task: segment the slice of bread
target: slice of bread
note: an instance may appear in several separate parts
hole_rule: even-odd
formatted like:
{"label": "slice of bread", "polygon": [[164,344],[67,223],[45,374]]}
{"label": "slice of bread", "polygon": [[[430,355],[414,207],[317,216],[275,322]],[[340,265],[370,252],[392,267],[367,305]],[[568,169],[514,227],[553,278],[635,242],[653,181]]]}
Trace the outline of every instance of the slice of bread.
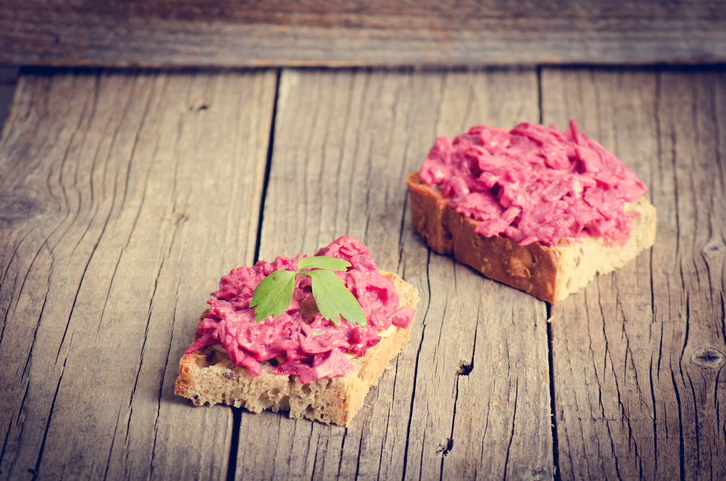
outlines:
{"label": "slice of bread", "polygon": [[649,248],[654,244],[656,231],[656,209],[643,196],[625,206],[625,211],[635,211],[638,215],[633,221],[629,238],[624,245],[609,245],[601,238],[566,239],[551,247],[534,244],[519,246],[517,242],[502,236],[486,237],[474,232],[478,222],[463,217],[454,210],[438,188],[430,186],[423,182],[417,173],[409,173],[407,181],[410,198],[413,227],[436,253],[453,254],[456,259],[474,268],[488,277],[528,293],[542,300],[552,303],[563,300],[570,294],[582,288],[598,274],[609,273],[631,261],[643,250]]}
{"label": "slice of bread", "polygon": [[[301,383],[297,376],[271,373],[275,366],[270,362],[262,363],[262,374],[253,378],[245,367],[234,365],[221,345],[212,345],[190,354],[184,354],[180,361],[175,388],[175,394],[191,399],[195,405],[224,403],[238,407],[242,406],[255,414],[267,409],[275,411],[288,411],[291,418],[303,418],[346,426],[360,409],[370,388],[378,383],[379,378],[388,365],[409,340],[413,322],[405,329],[392,326],[382,334],[382,340],[366,352],[362,357],[355,356],[349,361],[355,366],[342,377],[322,378],[308,384]],[[393,279],[400,307],[407,306],[415,309],[419,300],[417,291],[395,274],[381,271],[382,275]],[[206,312],[199,318],[204,319]]]}

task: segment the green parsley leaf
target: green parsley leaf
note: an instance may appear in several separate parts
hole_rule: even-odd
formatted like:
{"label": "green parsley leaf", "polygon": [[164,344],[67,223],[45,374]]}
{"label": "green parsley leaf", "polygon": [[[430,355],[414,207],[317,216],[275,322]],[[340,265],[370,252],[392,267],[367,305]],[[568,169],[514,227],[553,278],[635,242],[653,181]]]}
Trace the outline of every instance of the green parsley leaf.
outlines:
{"label": "green parsley leaf", "polygon": [[255,318],[258,323],[271,315],[277,316],[288,308],[294,291],[296,272],[281,270],[277,270],[268,275],[256,288],[251,302],[250,307],[255,308]]}
{"label": "green parsley leaf", "polygon": [[344,260],[339,258],[335,258],[327,256],[316,256],[312,257],[303,257],[298,260],[298,266],[299,264],[298,272],[302,269],[316,268],[321,269],[327,269],[333,271],[344,271],[351,266],[350,262]]}
{"label": "green parsley leaf", "polygon": [[260,322],[270,316],[277,316],[288,308],[293,296],[296,276],[300,274],[310,275],[312,279],[312,291],[321,315],[339,325],[341,315],[350,322],[364,326],[367,325],[367,320],[359,302],[333,271],[343,271],[352,265],[348,262],[342,259],[325,256],[301,257],[298,262],[298,270],[294,272],[283,270],[275,271],[265,278],[257,287],[254,292],[250,307],[255,309],[255,320]]}
{"label": "green parsley leaf", "polygon": [[335,273],[329,270],[316,270],[304,272],[312,277],[312,291],[321,315],[339,325],[339,318],[341,315],[350,322],[365,326],[367,322],[365,315],[358,301]]}

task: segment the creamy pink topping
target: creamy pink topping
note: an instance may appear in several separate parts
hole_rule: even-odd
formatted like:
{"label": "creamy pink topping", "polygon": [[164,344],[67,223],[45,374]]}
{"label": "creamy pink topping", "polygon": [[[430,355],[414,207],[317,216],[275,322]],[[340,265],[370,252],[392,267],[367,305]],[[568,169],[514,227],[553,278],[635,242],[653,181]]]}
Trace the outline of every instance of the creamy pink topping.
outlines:
{"label": "creamy pink topping", "polygon": [[197,330],[198,338],[186,352],[191,353],[210,345],[221,343],[235,365],[246,367],[253,377],[262,374],[260,362],[271,361],[277,364],[273,373],[297,375],[302,383],[309,383],[318,379],[341,376],[353,367],[343,353],[350,353],[360,356],[381,340],[377,329],[387,329],[392,325],[402,328],[408,328],[415,311],[409,307],[398,308],[399,300],[392,280],[382,276],[364,244],[349,234],[336,240],[327,247],[320,249],[316,254],[344,259],[352,264],[346,272],[335,272],[358,300],[367,318],[367,326],[361,326],[342,319],[339,326],[321,316],[312,294],[310,276],[298,275],[291,304],[286,311],[275,317],[271,316],[260,322],[256,322],[254,310],[249,308],[255,288],[268,275],[276,270],[297,271],[299,255],[295,258],[277,257],[274,262],[258,261],[253,268],[239,267],[220,279],[219,290],[211,294],[217,299],[208,301],[210,308],[208,316],[199,323]]}
{"label": "creamy pink topping", "polygon": [[647,187],[611,153],[579,131],[576,123],[570,120],[570,128],[562,133],[555,125],[548,127],[523,122],[510,130],[483,126],[472,127],[468,133],[456,137],[453,142],[447,137],[438,137],[418,175],[428,185],[437,186],[450,201],[450,206],[463,216],[478,221],[476,232],[485,236],[503,235],[524,246],[535,242],[545,245],[555,245],[562,239],[589,236],[604,237],[606,241],[622,244],[627,240],[634,214],[624,213],[624,203],[632,201],[647,192]]}

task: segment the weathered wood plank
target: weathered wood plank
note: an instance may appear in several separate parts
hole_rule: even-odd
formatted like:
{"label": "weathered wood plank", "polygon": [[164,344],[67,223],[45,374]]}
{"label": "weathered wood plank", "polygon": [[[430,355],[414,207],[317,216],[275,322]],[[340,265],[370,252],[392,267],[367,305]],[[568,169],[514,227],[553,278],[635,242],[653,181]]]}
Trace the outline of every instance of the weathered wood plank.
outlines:
{"label": "weathered wood plank", "polygon": [[726,61],[726,11],[722,3],[706,0],[664,3],[653,0],[637,2],[618,1],[605,3],[576,0],[533,3],[526,0],[446,1],[423,0],[418,2],[378,0],[290,1],[261,2],[249,0],[176,0],[161,2],[75,0],[71,2],[50,2],[43,0],[5,0],[0,16],[0,63],[43,65],[165,66],[354,65],[467,65],[566,64],[718,63]]}
{"label": "weathered wood plank", "polygon": [[229,409],[191,409],[188,403],[172,396],[178,358],[191,340],[197,318],[218,278],[233,266],[253,259],[276,81],[275,72],[152,73],[142,72],[65,72],[23,74],[0,149],[0,223],[0,311],[2,320],[0,394],[0,437],[4,439],[0,469],[1,479],[50,478],[226,478],[233,415]]}
{"label": "weathered wood plank", "polygon": [[597,279],[588,288],[552,308],[552,345],[555,406],[560,472],[564,478],[644,478],[719,479],[726,476],[726,390],[724,315],[726,236],[726,202],[724,195],[723,143],[726,132],[721,122],[726,105],[723,72],[588,70],[544,69],[542,80],[544,122],[565,125],[569,117],[577,120],[581,128],[621,158],[651,187],[650,197],[658,210],[658,229],[656,245],[620,271]]}
{"label": "weathered wood plank", "polygon": [[[726,353],[726,322],[724,301],[726,297],[726,172],[723,165],[726,127],[720,119],[726,118],[726,75],[721,71],[712,73],[682,74],[663,73],[659,78],[658,118],[661,135],[660,157],[656,175],[663,179],[663,190],[653,190],[654,202],[663,202],[668,231],[667,243],[653,249],[653,283],[661,294],[654,298],[654,319],[662,324],[662,345],[654,371],[667,387],[668,399],[657,403],[656,412],[666,412],[674,418],[668,424],[675,424],[674,414],[678,413],[681,472],[692,478],[717,479],[726,477]],[[659,427],[657,434],[658,441],[671,432]],[[676,411],[670,409],[674,404],[668,400],[675,401]]]}
{"label": "weathered wood plank", "polygon": [[[547,362],[546,315],[544,304],[487,280],[448,257],[431,254],[409,225],[405,173],[418,169],[436,135],[455,135],[477,121],[511,124],[522,118],[538,120],[537,75],[533,69],[517,70],[423,72],[374,70],[334,71],[283,70],[276,121],[274,151],[262,225],[260,259],[313,251],[340,235],[351,233],[366,243],[382,269],[397,271],[417,288],[422,299],[411,341],[367,397],[367,403],[348,429],[288,420],[282,415],[242,415],[236,477],[246,479],[279,479],[314,476],[320,478],[407,479],[473,476],[490,471],[499,476],[518,476],[533,472],[545,478],[553,477]],[[520,388],[510,393],[509,381],[499,384],[493,370]],[[479,414],[490,404],[488,424],[480,423]],[[265,433],[263,438],[245,438],[248,432]]]}
{"label": "weathered wood plank", "polygon": [[[432,253],[426,274],[420,273],[428,282],[431,295],[421,343],[409,440],[407,478],[473,479],[479,477],[526,479],[548,479],[554,476],[552,454],[545,304],[524,294],[486,279],[467,267]],[[489,70],[475,74],[446,76],[437,108],[436,135],[454,136],[477,124],[512,126],[521,121],[537,122],[539,117],[537,76],[534,70]],[[439,457],[443,457],[442,467],[438,467]],[[422,241],[413,234],[416,245]]]}

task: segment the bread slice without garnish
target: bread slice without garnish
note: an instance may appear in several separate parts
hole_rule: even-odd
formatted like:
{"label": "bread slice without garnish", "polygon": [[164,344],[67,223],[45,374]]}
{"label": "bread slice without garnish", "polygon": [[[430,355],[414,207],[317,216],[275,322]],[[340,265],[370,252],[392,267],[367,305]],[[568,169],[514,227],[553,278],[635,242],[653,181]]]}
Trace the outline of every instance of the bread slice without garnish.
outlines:
{"label": "bread slice without garnish", "polygon": [[656,209],[643,196],[625,206],[625,210],[638,213],[631,226],[630,236],[623,246],[607,244],[603,238],[595,237],[562,240],[557,246],[543,246],[535,243],[520,247],[517,242],[502,236],[486,237],[474,232],[478,222],[462,216],[449,206],[449,202],[437,188],[424,183],[417,173],[409,173],[407,181],[410,198],[413,227],[436,253],[443,254],[453,254],[456,259],[472,267],[488,277],[528,293],[549,303],[560,301],[587,285],[598,274],[607,274],[625,265],[641,252],[654,244],[656,231]]}
{"label": "bread slice without garnish", "polygon": [[[322,378],[308,384],[301,383],[297,376],[273,373],[274,365],[269,362],[262,363],[262,374],[253,378],[245,367],[234,365],[221,345],[212,345],[190,354],[184,354],[180,361],[175,388],[175,394],[191,399],[196,406],[222,403],[244,408],[256,413],[269,409],[273,411],[289,411],[290,418],[303,418],[346,426],[360,409],[370,388],[376,385],[383,371],[408,341],[413,325],[412,321],[406,329],[392,326],[382,334],[382,340],[366,352],[363,357],[353,356],[350,362],[355,366],[342,377]],[[380,272],[393,280],[399,299],[399,307],[407,306],[415,309],[419,300],[417,291],[395,274]],[[206,312],[199,319],[204,319]]]}

